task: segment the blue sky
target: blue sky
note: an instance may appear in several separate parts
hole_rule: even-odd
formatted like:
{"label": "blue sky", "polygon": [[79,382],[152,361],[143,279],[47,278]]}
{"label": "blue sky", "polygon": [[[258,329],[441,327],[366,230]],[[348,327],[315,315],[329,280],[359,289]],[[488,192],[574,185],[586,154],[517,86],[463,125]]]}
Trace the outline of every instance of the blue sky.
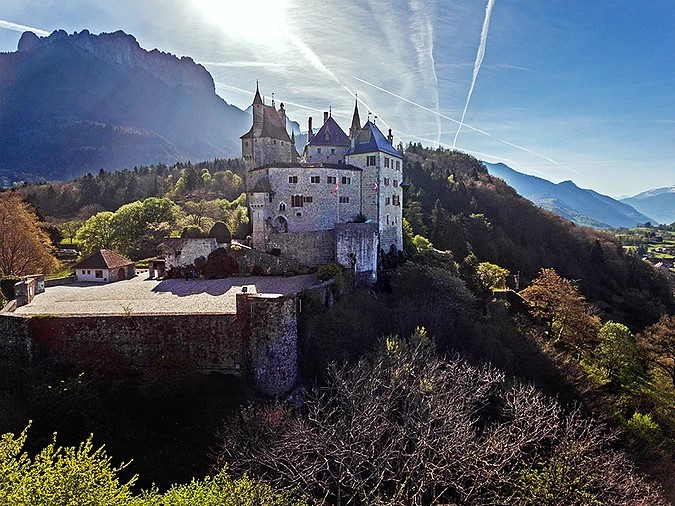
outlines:
{"label": "blue sky", "polygon": [[[258,0],[251,2],[228,0],[121,0],[114,2],[71,0],[0,0],[0,51],[14,51],[21,32],[13,23],[49,32],[60,28],[70,33],[87,28],[93,33],[123,30],[134,35],[142,47],[190,56],[212,72],[219,96],[243,109],[250,103],[257,78],[263,94],[284,102],[290,116],[306,128],[307,116],[313,115],[315,126],[330,105],[337,120],[347,129],[357,92],[362,120],[371,111],[381,129],[392,128],[397,140],[452,147],[457,135],[456,147],[489,162],[502,161],[517,170],[558,182],[569,178],[579,185],[614,196],[631,195],[650,188],[675,185],[675,0],[599,0],[532,0],[360,1]],[[484,53],[461,131],[456,135],[476,69],[477,54],[482,39]],[[489,25],[484,24],[489,9]]]}

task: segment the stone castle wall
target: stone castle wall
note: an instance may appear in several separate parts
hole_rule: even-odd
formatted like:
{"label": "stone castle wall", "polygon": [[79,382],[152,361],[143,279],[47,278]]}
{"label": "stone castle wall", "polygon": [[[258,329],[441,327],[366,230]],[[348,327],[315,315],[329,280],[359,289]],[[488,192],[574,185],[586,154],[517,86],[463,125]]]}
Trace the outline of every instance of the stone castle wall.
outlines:
{"label": "stone castle wall", "polygon": [[336,224],[335,233],[336,248],[335,253],[335,261],[348,268],[354,268],[356,285],[373,285],[377,280],[377,266],[378,234],[377,225],[373,223],[346,223],[344,224]]}
{"label": "stone castle wall", "polygon": [[87,363],[123,372],[132,369],[144,369],[166,365],[205,373],[212,372],[236,375],[249,379],[257,390],[268,395],[282,395],[293,387],[297,379],[297,297],[254,294],[239,294],[237,298],[237,314],[57,316],[23,316],[4,313],[0,314],[0,352],[31,361],[47,358],[65,362]]}
{"label": "stone castle wall", "polygon": [[249,348],[251,360],[251,373],[253,385],[258,391],[268,395],[278,395],[289,391],[296,384],[298,376],[297,360],[298,354],[297,308],[298,298],[278,295],[254,295],[238,294],[237,299],[237,306],[249,338]]}
{"label": "stone castle wall", "polygon": [[284,257],[297,260],[301,264],[311,267],[317,267],[326,263],[335,262],[335,237],[334,230],[325,230],[321,231],[290,233],[273,233],[268,235],[267,245],[270,250],[276,248],[280,249],[280,255]]}

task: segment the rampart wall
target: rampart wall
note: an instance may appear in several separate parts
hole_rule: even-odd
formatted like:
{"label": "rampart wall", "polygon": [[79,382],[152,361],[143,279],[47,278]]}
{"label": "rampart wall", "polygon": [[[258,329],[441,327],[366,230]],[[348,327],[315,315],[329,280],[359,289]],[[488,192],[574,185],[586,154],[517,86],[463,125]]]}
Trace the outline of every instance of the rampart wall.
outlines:
{"label": "rampart wall", "polygon": [[167,366],[199,371],[237,375],[249,379],[256,390],[268,395],[282,395],[293,387],[297,379],[297,297],[256,294],[238,294],[237,299],[237,314],[113,315],[87,316],[60,315],[28,316],[5,313],[0,314],[0,351],[12,353],[30,361],[46,358],[72,363],[91,364],[123,371]]}
{"label": "rampart wall", "polygon": [[334,230],[325,230],[320,231],[289,233],[274,233],[269,235],[267,244],[269,249],[278,248],[283,256],[297,260],[301,264],[311,267],[316,267],[326,263],[335,261],[335,239]]}

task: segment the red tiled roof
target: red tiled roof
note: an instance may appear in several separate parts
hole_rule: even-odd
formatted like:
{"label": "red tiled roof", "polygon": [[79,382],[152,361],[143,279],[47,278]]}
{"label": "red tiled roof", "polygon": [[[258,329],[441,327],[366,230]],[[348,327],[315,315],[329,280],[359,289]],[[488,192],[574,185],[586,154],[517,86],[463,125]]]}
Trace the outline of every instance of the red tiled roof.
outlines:
{"label": "red tiled roof", "polygon": [[134,262],[110,250],[102,249],[85,258],[76,264],[73,268],[76,269],[115,269],[133,264]]}

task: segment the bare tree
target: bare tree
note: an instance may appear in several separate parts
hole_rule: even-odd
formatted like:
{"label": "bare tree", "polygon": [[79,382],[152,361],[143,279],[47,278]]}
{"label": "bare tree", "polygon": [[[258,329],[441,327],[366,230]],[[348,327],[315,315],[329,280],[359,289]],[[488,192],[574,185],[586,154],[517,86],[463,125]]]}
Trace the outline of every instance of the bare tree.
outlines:
{"label": "bare tree", "polygon": [[300,414],[280,403],[261,408],[251,405],[224,423],[218,465],[227,464],[234,473],[249,473],[283,487],[299,489],[324,504],[352,505],[371,504],[429,505],[444,504],[588,504],[604,502],[612,504],[666,504],[658,492],[637,475],[623,455],[609,448],[610,441],[603,428],[581,417],[577,411],[569,413],[530,386],[509,382],[502,373],[491,367],[474,367],[456,357],[448,360],[439,359],[423,330],[408,341],[388,337],[378,351],[352,368],[331,366],[325,385],[312,389]]}

